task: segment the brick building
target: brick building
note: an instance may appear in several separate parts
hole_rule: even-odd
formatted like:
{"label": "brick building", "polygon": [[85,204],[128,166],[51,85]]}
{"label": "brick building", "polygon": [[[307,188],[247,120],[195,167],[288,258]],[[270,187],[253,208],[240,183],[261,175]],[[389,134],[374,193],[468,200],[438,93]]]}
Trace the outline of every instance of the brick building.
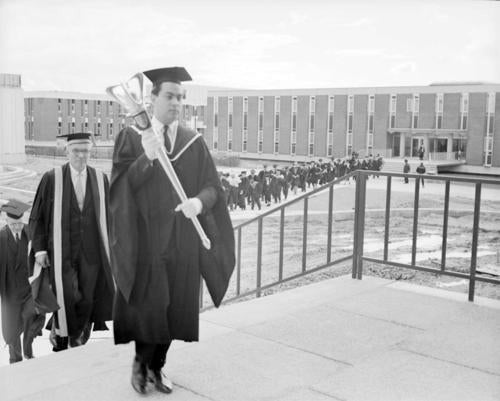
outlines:
{"label": "brick building", "polygon": [[208,92],[205,139],[212,151],[239,155],[243,158],[289,161],[303,161],[322,158],[343,157],[358,152],[361,156],[379,153],[386,157],[416,157],[420,146],[425,149],[427,160],[450,160],[459,157],[466,157],[467,164],[481,166],[500,166],[500,84],[466,83],[451,84],[433,84],[428,86],[325,89],[250,90],[212,90]]}

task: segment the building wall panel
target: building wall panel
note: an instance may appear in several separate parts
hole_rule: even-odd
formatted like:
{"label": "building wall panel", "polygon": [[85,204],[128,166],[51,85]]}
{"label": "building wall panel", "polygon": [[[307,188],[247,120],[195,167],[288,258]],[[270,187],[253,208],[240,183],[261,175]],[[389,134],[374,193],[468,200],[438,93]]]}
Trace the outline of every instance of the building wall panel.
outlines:
{"label": "building wall panel", "polygon": [[233,152],[242,152],[243,123],[243,98],[240,96],[234,96],[233,99],[233,122],[232,127],[233,125]]}
{"label": "building wall panel", "polygon": [[257,139],[258,117],[258,96],[248,96],[248,138],[247,151],[253,153],[257,153],[258,148],[257,145]]}
{"label": "building wall panel", "polygon": [[308,154],[309,113],[309,96],[297,96],[297,141],[296,154],[304,156]]}
{"label": "building wall panel", "polygon": [[419,117],[418,128],[433,129],[435,128],[436,115],[435,110],[436,94],[421,94],[420,98]]}
{"label": "building wall panel", "polygon": [[474,165],[484,165],[484,140],[486,129],[485,121],[486,101],[487,100],[486,93],[469,93],[469,112],[468,137],[466,155],[467,163]]}
{"label": "building wall panel", "polygon": [[359,152],[361,156],[366,154],[367,142],[367,120],[368,116],[367,112],[368,108],[368,95],[355,95],[354,98],[353,130],[353,151]]}
{"label": "building wall panel", "polygon": [[444,95],[443,116],[443,128],[448,129],[459,129],[460,125],[460,107],[461,95],[457,93],[447,93]]}
{"label": "building wall panel", "polygon": [[316,96],[315,107],[315,146],[314,150],[315,156],[320,157],[326,157],[327,153],[327,149],[328,109],[328,98],[327,94],[322,96]]}
{"label": "building wall panel", "polygon": [[280,96],[280,128],[279,153],[283,155],[291,155],[291,131],[292,127],[291,120],[292,96]]}
{"label": "building wall panel", "polygon": [[272,154],[274,153],[274,121],[275,117],[274,112],[274,106],[275,96],[264,96],[264,107],[263,136],[263,153]]}
{"label": "building wall panel", "polygon": [[333,156],[336,158],[341,158],[346,156],[346,143],[347,121],[347,95],[335,95],[334,100],[334,115],[333,138]]}
{"label": "building wall panel", "polygon": [[386,147],[390,147],[390,144],[387,143],[387,132],[389,125],[389,112],[390,94],[385,94],[383,95],[375,95],[375,102],[374,125],[374,150],[375,154],[383,151]]}

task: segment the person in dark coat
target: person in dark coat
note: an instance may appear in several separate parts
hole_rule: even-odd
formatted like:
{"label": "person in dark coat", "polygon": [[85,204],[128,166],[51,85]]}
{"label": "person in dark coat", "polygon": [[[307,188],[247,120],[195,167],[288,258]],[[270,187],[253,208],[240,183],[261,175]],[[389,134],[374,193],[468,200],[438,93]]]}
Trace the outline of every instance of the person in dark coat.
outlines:
{"label": "person in dark coat", "polygon": [[[409,173],[411,169],[411,168],[409,164],[407,159],[404,160],[403,173],[405,174]],[[409,183],[409,180],[407,176],[404,177],[404,182],[405,184]]]}
{"label": "person in dark coat", "polygon": [[[212,157],[201,135],[180,125],[178,119],[185,91],[180,82],[192,79],[183,67],[173,67],[143,72],[153,83],[151,94],[152,106],[152,130],[140,131],[133,127],[125,127],[119,134],[115,142],[110,190],[110,206],[112,218],[111,235],[111,251],[117,288],[113,312],[115,344],[121,344],[135,341],[135,357],[133,361],[131,384],[135,391],[143,395],[150,389],[149,382],[158,392],[169,393],[173,388],[172,383],[162,372],[172,340],[199,341],[199,312],[200,272],[206,284],[215,305],[219,306],[226,291],[235,263],[233,230],[222,188]],[[163,145],[188,199],[181,203],[157,157]],[[204,248],[190,218],[198,218],[212,242],[210,250]]]}
{"label": "person in dark coat", "polygon": [[418,150],[418,155],[420,160],[423,160],[424,159],[425,151],[424,147],[422,146],[420,146]]}
{"label": "person in dark coat", "polygon": [[423,175],[420,178],[422,185],[423,188],[424,186],[424,181],[423,174],[425,174],[426,170],[425,166],[424,165],[422,161],[421,163],[416,169],[416,171],[417,173]]}
{"label": "person in dark coat", "polygon": [[248,178],[246,175],[246,171],[242,171],[240,175],[240,181],[241,179],[238,189],[238,205],[242,210],[246,210],[246,200],[248,192],[249,182]]}
{"label": "person in dark coat", "polygon": [[[9,348],[9,363],[15,363],[23,360],[23,354],[25,359],[33,358],[32,342],[45,322],[45,315],[37,313],[33,299],[28,278],[30,273],[28,265],[28,245],[29,239],[27,227],[22,220],[23,214],[31,206],[12,198],[0,208],[0,210],[6,213],[6,224],[0,231],[0,295],[1,299],[2,335]],[[23,335],[22,348],[21,347],[21,334]]]}
{"label": "person in dark coat", "polygon": [[104,322],[112,319],[112,309],[114,286],[110,265],[107,221],[108,217],[108,179],[104,173],[87,165],[92,145],[90,133],[75,133],[63,136],[67,141],[66,149],[69,162],[45,173],[40,181],[31,210],[29,225],[36,262],[43,267],[49,269],[52,287],[60,307],[54,314],[49,323],[51,334],[50,338],[55,352],[86,344],[92,330],[108,330]]}

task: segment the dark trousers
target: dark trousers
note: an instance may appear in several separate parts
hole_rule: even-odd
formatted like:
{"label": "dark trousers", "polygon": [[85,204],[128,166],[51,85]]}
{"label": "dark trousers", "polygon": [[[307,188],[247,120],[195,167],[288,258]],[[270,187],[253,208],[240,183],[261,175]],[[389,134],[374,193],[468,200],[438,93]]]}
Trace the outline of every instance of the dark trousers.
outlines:
{"label": "dark trousers", "polygon": [[53,347],[53,351],[56,352],[67,349],[69,344],[70,347],[75,347],[83,345],[87,342],[90,336],[92,325],[91,318],[94,306],[94,295],[100,270],[102,267],[98,264],[88,262],[83,251],[79,258],[72,262],[71,283],[71,288],[68,284],[65,289],[72,288],[72,293],[65,293],[65,304],[69,338],[56,335],[54,329],[51,334]]}
{"label": "dark trousers", "polygon": [[45,319],[45,315],[37,315],[35,312],[32,297],[21,305],[21,309],[19,311],[19,326],[22,327],[23,333],[22,349],[21,346],[21,339],[19,335],[13,342],[9,343],[9,361],[11,364],[17,362],[22,361],[23,357],[27,359],[33,358],[32,342],[43,325]]}
{"label": "dark trousers", "polygon": [[162,369],[165,364],[166,360],[166,355],[169,348],[171,344],[171,339],[167,343],[163,344],[156,344],[144,343],[137,341],[135,342],[136,354],[136,359],[141,363],[145,365],[149,368],[154,371],[158,371]]}

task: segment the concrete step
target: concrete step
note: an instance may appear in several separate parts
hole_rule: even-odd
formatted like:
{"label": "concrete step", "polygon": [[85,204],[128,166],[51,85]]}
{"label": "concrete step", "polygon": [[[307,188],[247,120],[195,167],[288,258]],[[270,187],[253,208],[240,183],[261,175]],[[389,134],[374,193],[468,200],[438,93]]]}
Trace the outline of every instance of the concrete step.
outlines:
{"label": "concrete step", "polygon": [[[498,400],[500,393],[500,343],[497,336],[500,331],[500,302],[477,297],[475,304],[467,303],[467,294],[426,288],[365,276],[362,281],[343,276],[257,299],[225,306],[201,314],[200,343],[174,342],[167,359],[166,373],[174,383],[174,391],[170,398],[178,400],[368,400],[410,399],[421,400]],[[109,339],[82,347],[0,368],[1,401],[20,400],[139,400],[130,384],[131,365],[134,351],[133,344],[117,346]],[[165,399],[164,395],[154,392],[147,396],[151,399]]]}

